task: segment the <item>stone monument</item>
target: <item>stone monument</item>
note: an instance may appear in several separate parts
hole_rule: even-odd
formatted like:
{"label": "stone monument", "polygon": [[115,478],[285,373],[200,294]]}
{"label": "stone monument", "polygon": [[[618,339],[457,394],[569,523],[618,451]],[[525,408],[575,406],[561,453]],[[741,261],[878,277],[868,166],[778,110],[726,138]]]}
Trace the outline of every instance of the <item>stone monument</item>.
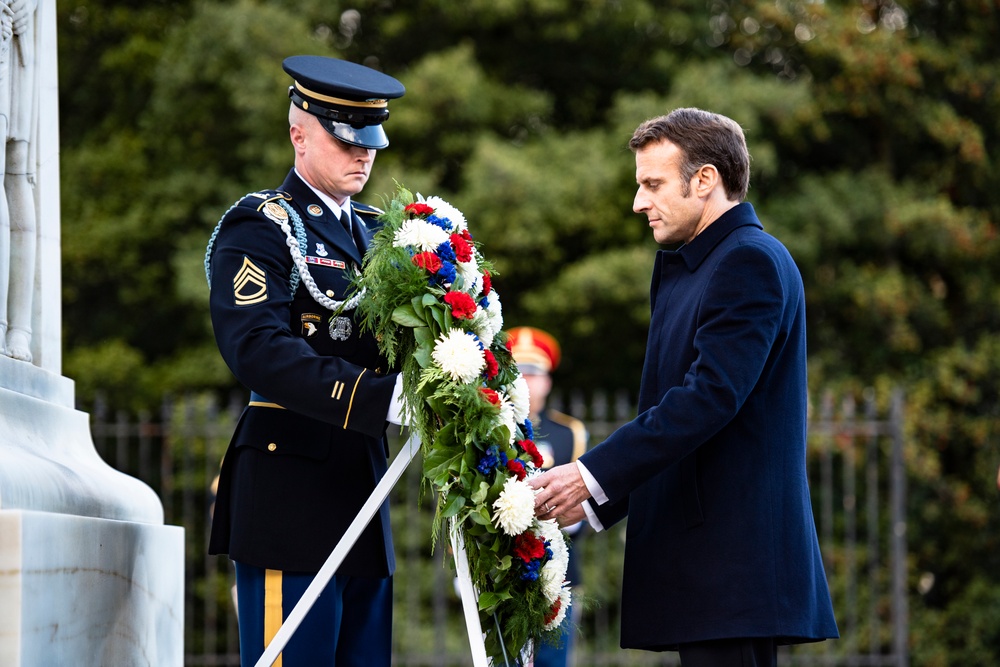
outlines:
{"label": "stone monument", "polygon": [[0,666],[72,665],[76,667],[140,666],[179,667],[183,665],[184,529],[164,525],[162,505],[150,486],[112,469],[98,455],[91,439],[88,415],[74,409],[74,382],[61,375],[61,338],[58,96],[55,0],[0,0],[0,165],[3,169],[0,197],[0,620]]}

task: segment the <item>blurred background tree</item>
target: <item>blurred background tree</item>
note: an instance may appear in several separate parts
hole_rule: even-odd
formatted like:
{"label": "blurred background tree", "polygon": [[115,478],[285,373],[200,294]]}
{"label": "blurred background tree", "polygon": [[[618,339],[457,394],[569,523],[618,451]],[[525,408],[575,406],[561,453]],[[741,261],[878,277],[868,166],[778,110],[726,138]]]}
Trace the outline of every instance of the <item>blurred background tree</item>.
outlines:
{"label": "blurred background tree", "polygon": [[907,393],[910,452],[913,663],[921,665],[1000,664],[1000,623],[969,621],[1000,616],[1000,527],[995,479],[1000,453],[1000,172],[995,165],[1000,131],[1000,8],[990,0],[829,0],[823,3],[787,0],[461,0],[296,0],[70,0],[59,3],[65,366],[84,402],[101,390],[119,408],[149,408],[166,392],[234,387],[212,339],[202,263],[205,241],[221,214],[245,193],[279,184],[292,161],[286,133],[287,82],[279,62],[296,52],[337,56],[385,70],[408,87],[386,126],[390,140],[361,199],[377,205],[400,183],[413,190],[443,196],[464,211],[498,271],[506,325],[542,324],[564,342],[566,362],[555,379],[562,388],[636,390],[648,323],[648,281],[655,249],[643,217],[631,213],[635,164],[626,142],[639,121],[678,106],[699,106],[727,114],[743,124],[754,159],[750,196],[767,229],[786,242],[802,271],[807,291],[812,385],[860,391],[867,386],[902,386]]}

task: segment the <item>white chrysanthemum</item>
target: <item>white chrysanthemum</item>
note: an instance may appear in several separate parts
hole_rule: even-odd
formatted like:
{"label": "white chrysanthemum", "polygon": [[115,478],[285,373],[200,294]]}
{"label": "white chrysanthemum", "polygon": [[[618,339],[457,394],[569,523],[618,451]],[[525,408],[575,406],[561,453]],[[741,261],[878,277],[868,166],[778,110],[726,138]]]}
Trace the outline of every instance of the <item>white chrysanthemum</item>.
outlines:
{"label": "white chrysanthemum", "polygon": [[507,427],[510,435],[508,444],[512,444],[516,437],[516,429],[517,423],[515,415],[515,408],[509,397],[502,390],[498,394],[500,401],[500,405],[499,420],[502,425]]}
{"label": "white chrysanthemum", "polygon": [[541,540],[549,542],[549,548],[552,552],[552,560],[561,560],[568,563],[569,555],[569,550],[565,536],[555,519],[550,519],[538,522],[538,534]]}
{"label": "white chrysanthemum", "polygon": [[472,330],[474,331],[487,350],[491,347],[495,336],[495,332],[488,311],[479,305],[474,313],[471,325]]}
{"label": "white chrysanthemum", "polygon": [[449,203],[437,196],[431,196],[425,200],[425,203],[435,209],[434,215],[440,218],[447,218],[452,224],[452,231],[458,233],[466,229],[467,225],[464,215],[456,208]]}
{"label": "white chrysanthemum", "polygon": [[467,383],[471,382],[479,377],[485,366],[485,359],[474,336],[459,329],[453,329],[436,340],[432,355],[433,360],[449,375],[455,380]]}
{"label": "white chrysanthemum", "polygon": [[449,241],[449,233],[443,229],[422,219],[417,218],[404,221],[400,228],[394,233],[393,247],[413,247],[417,252],[434,251],[443,243]]}
{"label": "white chrysanthemum", "polygon": [[560,606],[558,611],[553,619],[543,627],[543,630],[550,631],[559,627],[565,618],[568,611],[571,605],[571,592],[569,587],[564,587],[561,591],[559,596]]}
{"label": "white chrysanthemum", "polygon": [[478,306],[473,318],[472,326],[485,346],[490,347],[495,336],[503,328],[503,317],[499,297],[494,289],[485,298],[487,302],[487,307]]}
{"label": "white chrysanthemum", "polygon": [[547,542],[552,556],[543,567],[540,574],[540,579],[543,592],[549,602],[554,603],[566,582],[566,574],[568,567],[569,551],[564,537],[555,520],[538,521],[538,529],[537,533],[540,539]]}
{"label": "white chrysanthemum", "polygon": [[505,481],[504,488],[492,507],[496,511],[492,518],[495,524],[509,536],[515,536],[522,533],[530,527],[534,519],[534,491],[525,481],[520,481],[515,477],[510,477]]}
{"label": "white chrysanthemum", "polygon": [[513,405],[515,421],[520,424],[527,420],[530,414],[529,389],[527,382],[523,376],[519,375],[511,385],[506,388],[507,395]]}
{"label": "white chrysanthemum", "polygon": [[474,297],[478,296],[482,289],[482,274],[480,270],[475,256],[468,262],[458,262],[457,265],[458,274],[462,277],[464,286],[464,291]]}
{"label": "white chrysanthemum", "polygon": [[550,603],[554,603],[559,596],[565,582],[565,568],[561,573],[558,564],[553,561],[549,561],[541,570],[539,577],[542,591],[545,597]]}

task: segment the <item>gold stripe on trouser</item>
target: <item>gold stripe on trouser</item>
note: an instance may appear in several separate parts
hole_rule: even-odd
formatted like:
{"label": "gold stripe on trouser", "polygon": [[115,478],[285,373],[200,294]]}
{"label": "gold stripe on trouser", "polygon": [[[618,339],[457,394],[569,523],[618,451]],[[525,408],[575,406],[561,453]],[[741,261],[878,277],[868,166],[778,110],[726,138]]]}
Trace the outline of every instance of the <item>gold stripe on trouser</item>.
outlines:
{"label": "gold stripe on trouser", "polygon": [[[282,603],[282,572],[278,570],[265,569],[264,609],[264,646],[269,645],[280,628],[283,622]],[[280,653],[271,667],[282,667],[282,657]]]}

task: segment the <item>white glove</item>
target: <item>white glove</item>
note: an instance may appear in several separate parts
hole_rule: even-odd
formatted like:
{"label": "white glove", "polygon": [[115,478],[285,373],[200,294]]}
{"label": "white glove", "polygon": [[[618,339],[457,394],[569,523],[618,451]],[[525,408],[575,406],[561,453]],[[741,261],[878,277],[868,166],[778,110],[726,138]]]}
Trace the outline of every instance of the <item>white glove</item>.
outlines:
{"label": "white glove", "polygon": [[403,425],[404,410],[402,380],[402,374],[397,375],[397,376],[386,418],[388,422],[397,425]]}

